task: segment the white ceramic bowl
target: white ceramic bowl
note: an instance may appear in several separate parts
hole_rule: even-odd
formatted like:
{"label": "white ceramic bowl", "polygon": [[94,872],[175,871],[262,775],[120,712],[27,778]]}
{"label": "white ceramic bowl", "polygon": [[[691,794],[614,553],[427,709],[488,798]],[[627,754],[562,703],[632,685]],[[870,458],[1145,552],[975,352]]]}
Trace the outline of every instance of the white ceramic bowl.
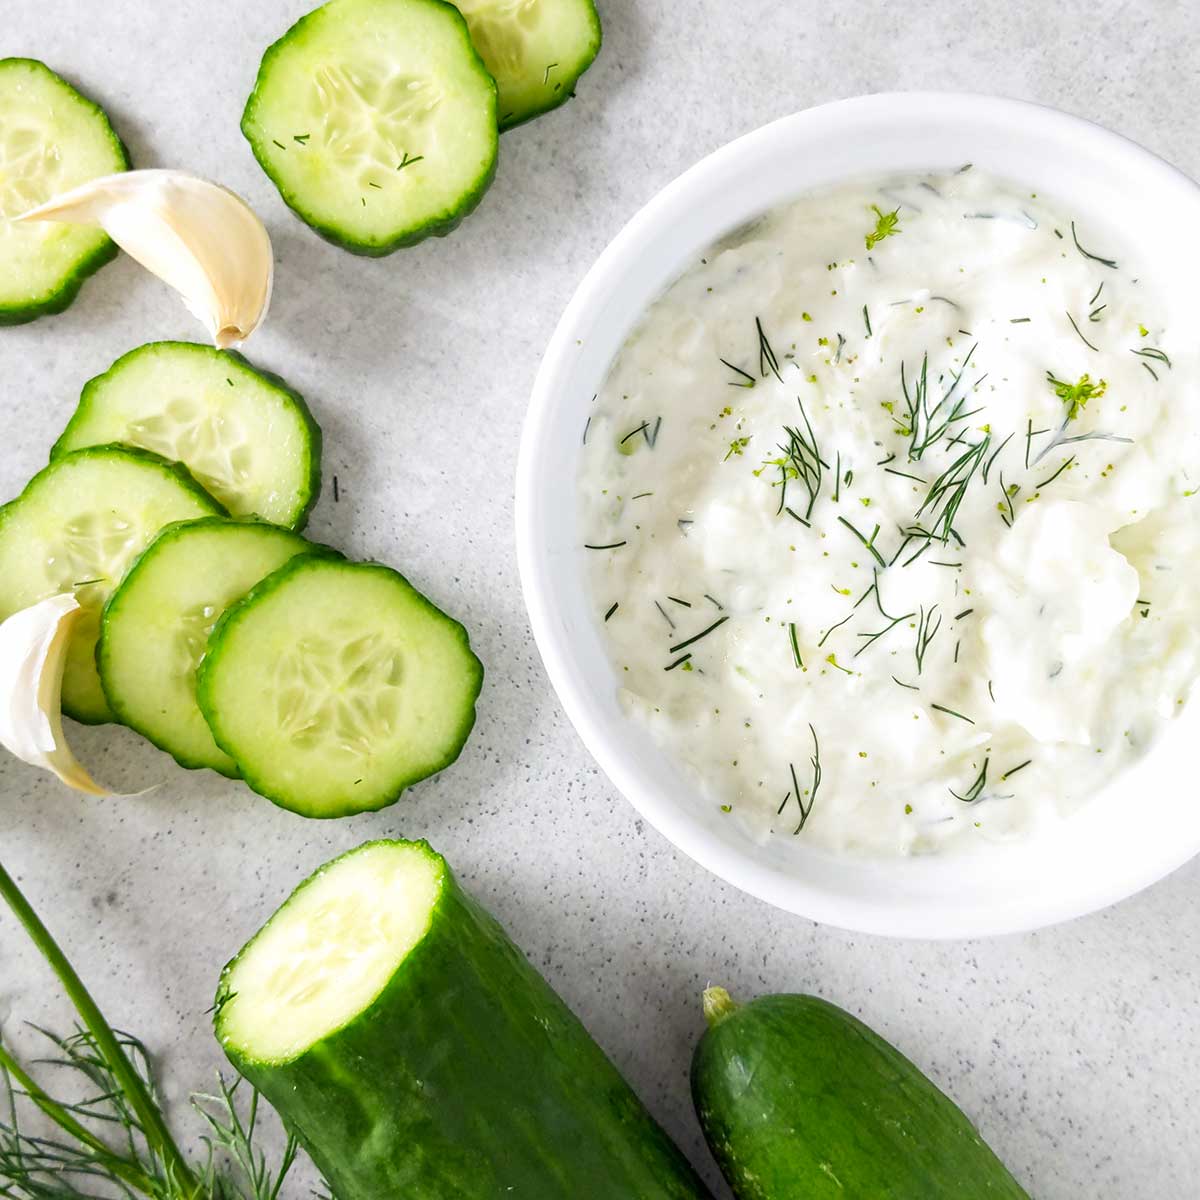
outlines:
{"label": "white ceramic bowl", "polygon": [[651,302],[718,237],[808,189],[863,175],[974,164],[1054,197],[1059,209],[1135,232],[1147,260],[1170,264],[1172,278],[1200,279],[1200,187],[1146,150],[1089,122],[1024,102],[961,94],[887,94],[830,104],[784,118],[723,147],[666,187],[627,224],[589,271],[557,326],[536,380],[522,441],[516,492],[518,557],[532,627],[552,683],[577,731],[606,774],[647,820],[684,852],[725,880],[771,903],[821,922],[872,933],[920,937],[965,937],[1035,928],[1085,913],[1124,898],[1165,876],[1200,850],[1200,796],[1195,785],[1196,705],[1190,705],[1147,758],[1119,777],[1048,838],[966,854],[883,860],[830,855],[785,838],[758,845],[710,804],[700,804],[686,774],[617,705],[617,683],[594,616],[576,523],[576,477],[581,437],[591,400],[630,330]]}

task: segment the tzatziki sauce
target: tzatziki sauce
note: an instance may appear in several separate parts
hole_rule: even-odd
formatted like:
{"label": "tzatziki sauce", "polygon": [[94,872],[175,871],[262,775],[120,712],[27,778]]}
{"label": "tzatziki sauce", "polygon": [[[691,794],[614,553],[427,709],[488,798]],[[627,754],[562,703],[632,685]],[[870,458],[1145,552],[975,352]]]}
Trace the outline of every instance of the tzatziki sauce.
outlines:
{"label": "tzatziki sauce", "polygon": [[588,413],[579,478],[579,532],[594,608],[628,711],[694,779],[697,805],[713,806],[760,837],[867,854],[914,854],[1027,837],[1068,815],[1143,753],[1184,702],[1200,668],[1200,418],[1197,411],[1197,313],[1162,263],[1139,261],[1136,236],[1059,207],[1051,197],[967,167],[957,172],[875,179],[808,194],[716,244],[651,306],[624,345]]}

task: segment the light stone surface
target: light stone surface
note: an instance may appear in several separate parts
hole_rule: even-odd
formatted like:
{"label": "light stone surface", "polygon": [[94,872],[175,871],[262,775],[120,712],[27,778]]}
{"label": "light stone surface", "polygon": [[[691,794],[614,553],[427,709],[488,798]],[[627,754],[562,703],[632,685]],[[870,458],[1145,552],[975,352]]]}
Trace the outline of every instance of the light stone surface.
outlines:
{"label": "light stone surface", "polygon": [[[188,774],[125,730],[71,728],[82,756],[100,777],[125,790],[160,785],[137,799],[83,801],[7,757],[0,764],[0,857],[21,880],[116,1023],[137,1031],[160,1054],[173,1100],[208,1085],[221,1060],[206,1014],[220,967],[301,877],[331,855],[376,835],[428,836],[570,1003],[710,1180],[716,1178],[690,1111],[686,1066],[700,1027],[698,992],[711,979],[743,994],[811,989],[861,1015],[952,1093],[1039,1200],[1170,1200],[1195,1195],[1200,1164],[1200,963],[1200,863],[1110,911],[1039,933],[966,944],[901,943],[842,933],[775,911],[708,876],[646,827],[601,776],[562,715],[533,647],[519,592],[512,537],[512,485],[521,419],[540,353],[576,283],[613,233],[659,188],[708,151],[767,120],[827,100],[887,89],[975,89],[1043,101],[1112,126],[1194,174],[1200,173],[1200,25],[1181,1],[1013,0],[997,5],[728,0],[601,0],[606,46],[566,109],[504,136],[498,179],[477,213],[453,236],[376,261],[355,258],[319,240],[287,212],[237,130],[262,49],[308,7],[304,1],[4,0],[0,53],[41,57],[107,107],[138,165],[184,167],[215,178],[248,197],[268,222],[278,257],[274,309],[251,354],[304,392],[325,430],[326,489],[309,526],[313,537],[395,565],[467,624],[488,672],[477,729],[458,764],[383,813],[332,823],[307,823],[208,773]],[[163,288],[124,257],[92,279],[68,313],[0,332],[0,375],[4,404],[0,494],[11,496],[43,462],[83,383],[132,346],[161,337],[199,338],[201,331]],[[68,1013],[13,921],[0,913],[0,1019],[22,1042],[21,1021],[65,1025]]]}

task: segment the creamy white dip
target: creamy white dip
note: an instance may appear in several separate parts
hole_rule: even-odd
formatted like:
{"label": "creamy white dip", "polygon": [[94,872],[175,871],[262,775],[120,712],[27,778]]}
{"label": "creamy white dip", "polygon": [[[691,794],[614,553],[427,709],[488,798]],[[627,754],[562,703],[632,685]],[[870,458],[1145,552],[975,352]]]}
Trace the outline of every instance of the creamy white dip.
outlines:
{"label": "creamy white dip", "polygon": [[653,305],[623,348],[590,412],[579,479],[580,525],[594,601],[630,713],[695,774],[697,798],[756,832],[832,849],[897,855],[1025,835],[1062,817],[1143,752],[1180,706],[1199,671],[1200,495],[1196,306],[1154,277],[1171,265],[1141,262],[1128,237],[1093,220],[1077,220],[1031,190],[970,170],[874,181],[808,195],[715,246]]}

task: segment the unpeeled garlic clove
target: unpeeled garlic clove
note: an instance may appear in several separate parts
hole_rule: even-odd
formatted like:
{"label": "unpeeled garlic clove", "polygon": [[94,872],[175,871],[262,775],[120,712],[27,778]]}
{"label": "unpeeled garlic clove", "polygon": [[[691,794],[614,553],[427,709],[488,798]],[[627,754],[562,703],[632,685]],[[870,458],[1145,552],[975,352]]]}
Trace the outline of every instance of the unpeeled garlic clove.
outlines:
{"label": "unpeeled garlic clove", "polygon": [[24,762],[49,770],[72,789],[100,796],[112,794],[96,783],[75,757],[64,739],[61,718],[61,689],[67,649],[75,624],[84,612],[73,595],[68,592],[46,598],[0,622],[0,743]]}
{"label": "unpeeled garlic clove", "polygon": [[94,179],[14,218],[18,221],[47,221],[100,226],[128,254],[178,292],[191,312],[206,326],[217,348],[230,348],[243,342],[265,320],[273,285],[273,257],[270,238],[261,220],[241,198],[219,185],[182,172],[170,170],[135,170]]}

